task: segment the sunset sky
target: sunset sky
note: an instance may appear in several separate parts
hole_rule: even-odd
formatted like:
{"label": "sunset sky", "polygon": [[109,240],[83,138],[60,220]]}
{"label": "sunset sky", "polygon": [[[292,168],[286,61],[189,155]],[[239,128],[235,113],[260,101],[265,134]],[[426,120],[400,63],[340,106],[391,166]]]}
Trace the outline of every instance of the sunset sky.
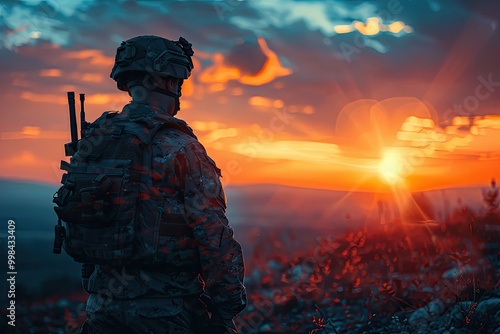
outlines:
{"label": "sunset sky", "polygon": [[0,161],[0,178],[31,180],[55,184],[60,181],[59,161],[64,158],[63,144],[69,141],[69,121],[66,92],[86,93],[86,120],[93,120],[106,110],[120,110],[130,97],[119,90],[109,76],[117,46],[124,40],[140,35],[156,35],[175,40],[182,36],[193,44],[195,69],[184,86],[179,118],[186,120],[222,170],[224,185],[273,184],[341,190],[379,191],[396,186],[416,190],[485,185],[494,177],[500,178],[500,6],[498,1],[387,0],[377,1],[316,1],[263,0],[241,1],[97,1],[29,0],[23,1],[5,1],[0,4]]}

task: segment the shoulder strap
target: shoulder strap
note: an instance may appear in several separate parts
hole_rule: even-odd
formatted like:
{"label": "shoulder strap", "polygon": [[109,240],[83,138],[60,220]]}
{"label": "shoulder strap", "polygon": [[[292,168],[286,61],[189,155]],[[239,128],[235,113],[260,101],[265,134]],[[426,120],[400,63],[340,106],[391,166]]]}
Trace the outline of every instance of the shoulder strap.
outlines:
{"label": "shoulder strap", "polygon": [[110,121],[120,113],[116,112],[106,111],[107,112],[103,112],[103,114],[91,123],[88,126],[85,135],[87,135],[92,131],[97,128],[102,128],[108,126]]}
{"label": "shoulder strap", "polygon": [[171,116],[160,115],[156,115],[154,119],[159,121],[163,123],[165,127],[168,127],[176,129],[181,131],[185,133],[194,138],[197,138],[194,133],[192,129],[189,127],[185,121],[181,120]]}

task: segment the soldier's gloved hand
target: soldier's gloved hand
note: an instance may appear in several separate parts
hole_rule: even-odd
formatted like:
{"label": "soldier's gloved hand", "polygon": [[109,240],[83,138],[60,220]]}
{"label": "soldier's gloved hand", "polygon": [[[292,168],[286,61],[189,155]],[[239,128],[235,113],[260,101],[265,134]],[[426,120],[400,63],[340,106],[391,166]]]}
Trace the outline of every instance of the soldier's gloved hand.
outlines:
{"label": "soldier's gloved hand", "polygon": [[208,333],[213,334],[237,334],[236,326],[233,320],[231,319],[223,319],[220,317],[216,316],[212,316],[212,317],[209,323],[208,329]]}
{"label": "soldier's gloved hand", "polygon": [[208,329],[208,333],[213,334],[237,334],[236,326],[232,318],[224,319],[220,314],[213,303],[212,299],[208,295],[204,293],[200,297],[203,302],[207,307],[207,309],[212,315],[209,324]]}

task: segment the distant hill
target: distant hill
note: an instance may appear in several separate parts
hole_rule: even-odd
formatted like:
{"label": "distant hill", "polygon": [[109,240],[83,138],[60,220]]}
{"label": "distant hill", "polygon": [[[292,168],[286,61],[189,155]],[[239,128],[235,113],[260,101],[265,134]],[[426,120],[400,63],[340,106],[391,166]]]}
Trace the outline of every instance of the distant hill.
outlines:
{"label": "distant hill", "polygon": [[[37,293],[43,283],[47,282],[55,277],[61,277],[65,276],[77,280],[79,276],[80,266],[67,256],[59,256],[52,253],[54,232],[54,227],[57,222],[57,218],[52,208],[52,197],[57,189],[57,185],[50,185],[18,181],[0,180],[0,218],[2,229],[0,230],[1,250],[2,257],[7,253],[6,242],[7,222],[10,218],[16,222],[16,267],[17,271],[16,284],[18,288],[23,287],[23,293]],[[7,272],[6,261],[1,260],[2,276]],[[0,293],[4,295],[5,284],[2,284]]]}
{"label": "distant hill", "polygon": [[353,192],[300,188],[277,185],[249,185],[245,186],[230,187],[227,191],[228,203],[228,215],[232,224],[237,226],[258,225],[320,227],[329,227],[338,229],[355,228],[362,224],[379,220],[379,215],[388,213],[387,219],[391,220],[405,215],[405,211],[415,210],[416,204],[434,219],[444,219],[453,210],[461,206],[467,206],[480,210],[482,203],[482,188],[477,187],[463,188],[455,188],[412,193],[401,191],[394,193]]}

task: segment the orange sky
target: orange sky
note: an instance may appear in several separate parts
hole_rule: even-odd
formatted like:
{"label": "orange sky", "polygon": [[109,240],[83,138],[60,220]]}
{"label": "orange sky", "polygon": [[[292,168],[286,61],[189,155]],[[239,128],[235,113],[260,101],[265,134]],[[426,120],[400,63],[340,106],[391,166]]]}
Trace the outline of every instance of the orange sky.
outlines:
{"label": "orange sky", "polygon": [[[199,101],[194,97],[194,92],[208,94],[212,86],[224,82],[187,84],[181,113],[193,128],[211,156],[215,159],[222,170],[225,185],[268,183],[328,189],[385,190],[391,184],[405,185],[413,190],[484,184],[500,170],[499,153],[492,150],[492,143],[497,143],[500,136],[500,116],[468,117],[455,117],[452,124],[442,130],[435,123],[436,117],[426,104],[414,97],[392,98],[381,101],[362,99],[350,103],[342,108],[335,121],[335,135],[333,136],[303,124],[302,119],[315,112],[312,106],[284,106],[283,101],[260,97],[240,98],[238,90],[229,95],[227,104],[241,104],[240,110],[254,110],[261,115],[262,122],[250,124],[239,123],[230,118],[226,123],[198,120],[190,112]],[[1,132],[1,141],[14,151],[8,156],[2,155],[1,177],[33,180],[52,183],[59,182],[58,160],[63,159],[63,144],[68,141],[69,133],[63,129],[52,130],[29,121],[18,131]],[[51,95],[26,93],[20,97],[33,106],[43,106],[37,112],[42,114],[49,109],[61,119],[59,123],[67,122],[67,108],[64,91]],[[87,119],[96,118],[103,107],[118,100],[125,104],[128,98],[125,93],[87,95]],[[307,138],[289,133],[291,129],[307,134]],[[260,80],[258,75],[252,80]]]}
{"label": "orange sky", "polygon": [[[321,85],[325,77],[321,72],[303,75],[303,68],[314,65],[314,58],[309,59],[309,50],[295,50],[297,59],[292,62],[288,46],[257,35],[252,44],[257,57],[240,64],[232,53],[195,48],[193,76],[183,85],[182,109],[178,117],[186,120],[222,170],[224,185],[271,183],[303,187],[346,190],[385,191],[394,186],[420,190],[488,184],[492,177],[497,177],[500,169],[500,118],[497,103],[499,94],[497,71],[472,71],[467,85],[459,95],[454,92],[453,83],[466,72],[478,56],[478,49],[470,50],[458,42],[470,41],[460,26],[444,60],[425,82],[419,76],[419,68],[407,67],[399,81],[385,81],[381,76],[383,55],[374,57],[367,49],[360,51],[361,56],[374,58],[372,63],[341,63],[331,75],[341,76],[344,83],[333,81]],[[63,144],[70,140],[66,92],[86,93],[87,120],[95,119],[105,110],[118,110],[129,101],[128,94],[117,91],[108,74],[113,63],[114,45],[104,50],[87,47],[71,49],[51,43],[42,43],[37,45],[24,45],[10,52],[39,63],[28,70],[10,70],[7,75],[10,84],[3,87],[0,135],[0,177],[54,183],[60,180],[59,161],[63,158]],[[419,28],[394,19],[384,23],[379,19],[369,18],[336,27],[336,33],[373,36],[383,32],[397,34],[416,34]],[[480,105],[472,113],[452,111],[449,101],[457,101],[468,106]],[[381,72],[356,74],[356,66]],[[242,40],[234,39],[234,48],[248,47]],[[478,48],[488,40],[488,36],[474,42]],[[331,91],[319,99],[306,94],[321,95],[323,91]],[[299,58],[304,62],[301,68],[295,63]],[[456,94],[444,102],[446,94]],[[419,94],[409,92],[417,86]],[[468,29],[469,21],[462,26]]]}

